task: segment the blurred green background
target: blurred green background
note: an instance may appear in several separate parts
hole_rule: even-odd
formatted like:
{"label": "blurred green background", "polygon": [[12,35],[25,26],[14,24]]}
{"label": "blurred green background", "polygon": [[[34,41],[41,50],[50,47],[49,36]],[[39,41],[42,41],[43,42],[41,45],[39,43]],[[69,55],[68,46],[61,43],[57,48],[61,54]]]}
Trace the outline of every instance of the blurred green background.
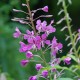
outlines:
{"label": "blurred green background", "polygon": [[[27,17],[22,13],[14,13],[12,10],[13,8],[25,10],[24,11],[28,10],[26,8],[21,6],[22,3],[25,3],[25,0],[0,0],[0,73],[4,72],[5,74],[6,72],[8,77],[10,76],[11,77],[10,79],[8,78],[8,80],[13,80],[11,79],[18,80],[27,80],[27,78],[31,75],[35,74],[36,73],[33,65],[32,64],[32,63],[26,67],[21,67],[20,63],[19,63],[21,59],[23,59],[25,57],[24,54],[20,54],[18,50],[19,48],[19,39],[14,39],[13,37],[13,33],[15,30],[15,28],[16,26],[20,28],[20,30],[24,31],[28,28],[27,27],[26,25],[22,25],[16,22],[11,21],[12,18],[15,17]],[[56,23],[61,17],[62,19],[63,15],[62,16],[58,16],[57,14],[62,7],[60,6],[55,5],[57,4],[57,0],[32,0],[30,1],[31,9],[36,9],[44,6],[47,5],[49,6],[49,14],[52,14],[55,21]],[[80,1],[78,0],[72,0],[72,2],[73,4],[69,6],[68,10],[72,19],[74,20],[72,22],[73,26],[73,31],[78,29],[80,25]],[[66,50],[66,46],[67,42],[64,41],[65,37],[65,36],[64,34],[68,31],[62,32],[60,32],[60,29],[66,24],[63,24],[55,26],[57,30],[57,33],[56,31],[55,35],[64,45],[64,52],[63,50],[64,55],[65,55],[68,49],[68,47]],[[42,12],[38,12],[39,15],[44,13]],[[50,36],[51,39],[54,35],[54,34]],[[35,17],[39,16],[37,15],[37,13]],[[51,19],[47,19],[48,21]]]}

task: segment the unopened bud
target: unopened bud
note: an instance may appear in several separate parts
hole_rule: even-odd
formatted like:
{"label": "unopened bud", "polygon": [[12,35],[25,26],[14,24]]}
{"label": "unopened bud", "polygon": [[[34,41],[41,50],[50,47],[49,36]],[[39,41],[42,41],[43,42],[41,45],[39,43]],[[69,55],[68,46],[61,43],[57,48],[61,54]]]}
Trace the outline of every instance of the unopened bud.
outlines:
{"label": "unopened bud", "polygon": [[14,10],[13,11],[18,12],[20,11],[16,9],[12,9]]}
{"label": "unopened bud", "polygon": [[22,4],[22,6],[28,6],[26,4]]}
{"label": "unopened bud", "polygon": [[54,15],[46,15],[46,17],[52,17]]}

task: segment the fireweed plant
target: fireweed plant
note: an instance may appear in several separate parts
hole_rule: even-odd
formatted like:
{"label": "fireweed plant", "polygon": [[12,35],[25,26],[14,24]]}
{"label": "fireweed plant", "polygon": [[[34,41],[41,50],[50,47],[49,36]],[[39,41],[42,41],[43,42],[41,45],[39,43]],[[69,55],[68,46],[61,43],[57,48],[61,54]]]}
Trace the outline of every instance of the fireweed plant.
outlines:
{"label": "fireweed plant", "polygon": [[[28,80],[40,80],[40,78],[44,78],[46,80],[79,80],[80,76],[80,73],[79,75],[78,70],[80,70],[80,56],[79,52],[80,50],[80,46],[78,45],[77,45],[80,39],[80,29],[78,29],[78,32],[72,32],[71,27],[72,27],[71,22],[71,18],[70,18],[67,10],[67,6],[65,0],[58,0],[58,4],[56,5],[62,5],[62,8],[58,14],[58,15],[62,15],[60,14],[64,13],[64,17],[60,20],[57,23],[57,25],[64,21],[66,22],[66,26],[61,29],[61,31],[65,31],[63,30],[67,29],[69,34],[65,34],[67,35],[66,41],[70,39],[70,43],[67,45],[71,47],[66,56],[64,56],[61,58],[57,58],[56,56],[57,54],[62,52],[63,44],[59,42],[58,41],[56,37],[54,35],[53,38],[54,39],[50,40],[49,41],[48,36],[52,33],[56,32],[56,28],[54,26],[53,28],[54,20],[51,20],[49,24],[48,25],[47,21],[41,21],[39,18],[43,17],[48,18],[53,16],[51,15],[42,15],[36,18],[34,18],[35,13],[38,11],[48,12],[48,6],[44,6],[43,8],[40,8],[36,10],[30,10],[30,6],[29,4],[30,0],[26,0],[26,3],[28,4],[22,4],[22,6],[26,6],[28,10],[28,12],[23,12],[25,11],[13,9],[13,11],[18,12],[22,12],[26,14],[28,16],[25,18],[15,18],[11,20],[19,22],[22,24],[25,24],[29,26],[33,30],[26,30],[25,34],[24,32],[23,34],[18,28],[17,26],[13,35],[15,39],[16,38],[20,38],[20,36],[23,40],[19,42],[20,46],[19,51],[21,53],[25,53],[26,59],[21,60],[21,62],[20,62],[22,66],[24,66],[28,65],[28,63],[32,62],[36,62],[35,68],[37,70],[37,74],[30,76]],[[69,65],[71,64],[71,60],[73,60],[77,63],[74,65],[73,65],[69,68],[65,66],[66,67],[62,67],[59,65],[62,60],[65,63],[63,64]],[[62,75],[66,74],[65,71],[66,70],[74,74],[74,75],[73,79],[69,78],[63,78]],[[50,52],[49,54],[51,55],[50,60],[49,62],[46,61],[45,54],[47,54],[47,51],[50,50]],[[68,0],[68,4],[71,4],[71,0]],[[40,59],[36,61],[35,58],[36,57]],[[36,25],[33,23],[36,22]],[[35,53],[32,52],[36,51],[35,52]],[[40,52],[42,53],[39,53]]]}

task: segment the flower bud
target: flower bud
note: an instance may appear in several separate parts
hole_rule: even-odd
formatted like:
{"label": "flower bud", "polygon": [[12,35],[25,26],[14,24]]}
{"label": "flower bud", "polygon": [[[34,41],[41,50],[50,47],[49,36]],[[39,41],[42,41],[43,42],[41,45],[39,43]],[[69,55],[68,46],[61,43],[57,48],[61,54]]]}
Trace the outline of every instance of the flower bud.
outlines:
{"label": "flower bud", "polygon": [[15,31],[16,31],[13,35],[14,38],[18,38],[22,35],[21,34],[20,30],[16,27]]}
{"label": "flower bud", "polygon": [[33,56],[32,52],[28,51],[26,54],[26,57],[29,59],[33,57]]}
{"label": "flower bud", "polygon": [[71,59],[72,58],[68,57],[64,59],[64,62],[68,65],[71,63],[71,61],[70,63]]}
{"label": "flower bud", "polygon": [[28,64],[29,60],[22,60],[21,63],[22,66],[24,66]]}
{"label": "flower bud", "polygon": [[35,66],[36,70],[38,70],[39,71],[42,67],[42,65],[40,64],[36,64],[36,68]]}
{"label": "flower bud", "polygon": [[32,76],[28,79],[31,80],[37,80],[37,77],[36,76]]}
{"label": "flower bud", "polygon": [[47,77],[48,75],[48,71],[46,70],[45,69],[42,73],[43,78],[44,77]]}
{"label": "flower bud", "polygon": [[48,6],[46,6],[41,9],[45,12],[48,12]]}

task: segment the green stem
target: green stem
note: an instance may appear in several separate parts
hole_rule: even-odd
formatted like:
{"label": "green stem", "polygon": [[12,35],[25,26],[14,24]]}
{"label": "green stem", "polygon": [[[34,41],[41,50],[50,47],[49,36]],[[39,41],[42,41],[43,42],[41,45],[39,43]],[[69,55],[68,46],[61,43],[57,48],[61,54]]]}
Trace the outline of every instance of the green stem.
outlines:
{"label": "green stem", "polygon": [[72,33],[70,22],[68,18],[69,18],[68,15],[68,13],[66,5],[65,0],[63,0],[63,7],[65,16],[68,29],[70,37],[74,51],[75,56],[78,58],[78,56],[75,44],[74,39]]}
{"label": "green stem", "polygon": [[43,63],[43,61],[39,61],[31,60],[29,61],[32,62]]}
{"label": "green stem", "polygon": [[[41,54],[45,64],[45,66],[49,66],[48,65],[45,58],[44,53],[41,48]],[[52,80],[52,78],[50,72],[49,73],[50,80]]]}
{"label": "green stem", "polygon": [[[79,58],[77,49],[76,48],[74,38],[72,34],[72,32],[70,22],[68,18],[69,18],[68,15],[68,13],[66,5],[65,0],[63,0],[63,7],[65,16],[68,29],[70,37],[72,43],[72,47],[74,51],[74,53],[76,57],[79,67],[80,65],[78,61]],[[79,76],[77,73],[76,74]]]}

